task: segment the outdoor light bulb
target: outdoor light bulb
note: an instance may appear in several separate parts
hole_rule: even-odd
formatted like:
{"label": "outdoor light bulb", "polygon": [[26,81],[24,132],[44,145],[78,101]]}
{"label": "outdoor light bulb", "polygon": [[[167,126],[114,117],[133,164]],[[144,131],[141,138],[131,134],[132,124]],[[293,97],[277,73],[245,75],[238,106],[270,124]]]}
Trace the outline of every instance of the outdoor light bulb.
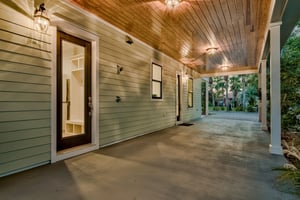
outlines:
{"label": "outdoor light bulb", "polygon": [[222,69],[224,71],[228,69],[228,66],[222,66],[221,70]]}
{"label": "outdoor light bulb", "polygon": [[180,0],[166,0],[165,3],[167,6],[168,7],[175,7],[179,5],[180,4]]}
{"label": "outdoor light bulb", "polygon": [[35,18],[35,23],[38,30],[42,32],[46,32],[48,28],[49,24],[49,20],[43,17],[39,16]]}

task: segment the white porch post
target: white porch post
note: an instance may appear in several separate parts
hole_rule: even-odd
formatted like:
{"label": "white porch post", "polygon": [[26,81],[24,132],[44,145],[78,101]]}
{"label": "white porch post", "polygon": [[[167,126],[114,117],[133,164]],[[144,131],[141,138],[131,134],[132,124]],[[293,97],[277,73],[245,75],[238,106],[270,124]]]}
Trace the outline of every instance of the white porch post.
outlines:
{"label": "white porch post", "polygon": [[270,83],[271,81],[270,88],[270,92],[271,98],[270,96],[271,106],[271,136],[270,153],[275,154],[282,155],[281,136],[281,105],[280,70],[280,28],[281,22],[280,22],[270,24]]}
{"label": "white porch post", "polygon": [[267,124],[267,82],[266,80],[267,76],[266,71],[267,66],[266,65],[267,61],[266,60],[262,60],[261,63],[261,97],[261,122],[262,130],[266,130],[268,129]]}
{"label": "white porch post", "polygon": [[206,105],[205,103],[206,108],[205,111],[206,109],[205,115],[208,116],[209,112],[209,95],[208,91],[209,89],[208,84],[209,86],[209,81],[208,80],[204,81],[206,82],[206,94],[205,92],[206,100]]}
{"label": "white porch post", "polygon": [[[258,110],[259,118],[259,122],[261,122],[262,113],[261,112],[261,107],[262,105],[261,100],[261,96],[259,98],[258,105]],[[262,79],[261,72],[261,65],[260,68],[260,72],[258,74],[258,87],[259,91],[262,91],[261,90],[261,77]],[[261,92],[260,92],[260,96],[261,94]]]}

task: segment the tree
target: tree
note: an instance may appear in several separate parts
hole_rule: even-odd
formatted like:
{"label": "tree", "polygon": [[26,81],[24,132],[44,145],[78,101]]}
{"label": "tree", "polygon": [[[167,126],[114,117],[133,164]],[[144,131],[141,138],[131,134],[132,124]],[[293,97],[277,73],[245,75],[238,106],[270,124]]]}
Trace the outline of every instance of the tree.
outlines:
{"label": "tree", "polygon": [[228,80],[229,82],[228,77],[229,76],[224,76],[225,85],[226,93],[225,98],[226,96],[226,106],[228,112],[229,110],[229,104],[228,91],[229,87]]}
{"label": "tree", "polygon": [[223,102],[224,100],[225,84],[224,78],[222,77],[215,77],[214,80],[215,84],[216,82],[215,86],[216,94],[217,98],[222,98]]}
{"label": "tree", "polygon": [[215,84],[212,77],[210,77],[209,80],[209,85],[211,97],[212,102],[211,103],[214,111],[215,109],[215,96],[214,92]]}
{"label": "tree", "polygon": [[239,93],[241,90],[241,77],[239,76],[232,76],[229,78],[230,90],[231,90],[233,95],[231,96],[233,96],[232,103],[233,107],[236,107],[237,103],[237,97]]}
{"label": "tree", "polygon": [[246,86],[246,82],[245,75],[242,75],[242,102],[243,110],[245,110],[246,104],[245,92]]}
{"label": "tree", "polygon": [[256,102],[258,95],[258,75],[256,74],[251,74],[247,76],[247,81],[246,98],[246,102],[249,104],[247,105],[256,106]]}

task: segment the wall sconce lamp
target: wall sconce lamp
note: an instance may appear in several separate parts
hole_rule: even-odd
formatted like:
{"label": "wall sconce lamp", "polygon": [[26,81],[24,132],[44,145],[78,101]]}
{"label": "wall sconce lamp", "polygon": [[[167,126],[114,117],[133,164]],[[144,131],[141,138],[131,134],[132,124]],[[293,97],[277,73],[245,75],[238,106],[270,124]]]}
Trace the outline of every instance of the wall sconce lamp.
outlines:
{"label": "wall sconce lamp", "polygon": [[218,48],[214,47],[209,47],[211,48],[207,48],[206,50],[208,54],[215,54],[217,52]]}
{"label": "wall sconce lamp", "polygon": [[123,67],[122,67],[118,65],[117,66],[117,74],[120,74],[121,71],[123,71]]}
{"label": "wall sconce lamp", "polygon": [[121,97],[120,96],[116,96],[115,102],[116,101],[117,103],[121,102]]}
{"label": "wall sconce lamp", "polygon": [[130,38],[127,34],[126,37],[126,43],[131,44],[129,45],[133,44],[133,42],[132,38]]}
{"label": "wall sconce lamp", "polygon": [[44,33],[47,32],[48,27],[50,23],[50,19],[49,19],[45,6],[45,4],[43,3],[38,6],[40,7],[37,7],[34,13],[34,22],[36,26],[37,30]]}

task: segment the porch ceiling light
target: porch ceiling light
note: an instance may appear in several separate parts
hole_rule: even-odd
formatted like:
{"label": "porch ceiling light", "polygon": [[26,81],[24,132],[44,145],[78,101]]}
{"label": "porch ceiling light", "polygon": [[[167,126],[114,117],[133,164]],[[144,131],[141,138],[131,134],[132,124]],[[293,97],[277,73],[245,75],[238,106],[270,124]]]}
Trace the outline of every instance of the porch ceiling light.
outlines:
{"label": "porch ceiling light", "polygon": [[222,68],[221,69],[224,71],[228,70],[229,66],[225,65],[220,67]]}
{"label": "porch ceiling light", "polygon": [[208,54],[215,54],[217,52],[218,48],[216,47],[209,47],[211,48],[207,48],[206,50]]}
{"label": "porch ceiling light", "polygon": [[165,3],[167,7],[169,7],[173,8],[179,5],[181,1],[182,0],[165,0]]}
{"label": "porch ceiling light", "polygon": [[42,2],[39,7],[37,7],[34,13],[34,22],[36,26],[38,31],[45,32],[43,33],[47,32],[48,27],[50,22],[50,20],[47,13],[44,2],[43,4]]}

